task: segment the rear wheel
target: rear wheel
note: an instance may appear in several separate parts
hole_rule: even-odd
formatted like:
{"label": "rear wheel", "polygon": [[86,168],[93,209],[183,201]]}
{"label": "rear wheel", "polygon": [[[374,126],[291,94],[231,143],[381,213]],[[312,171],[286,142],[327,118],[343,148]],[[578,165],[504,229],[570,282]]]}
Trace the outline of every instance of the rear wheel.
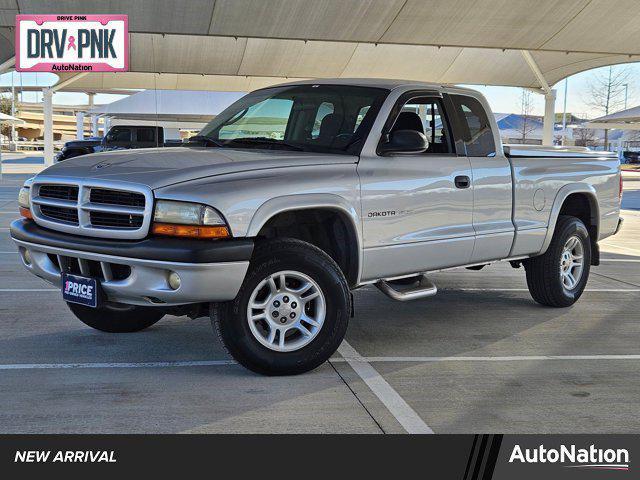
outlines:
{"label": "rear wheel", "polygon": [[569,216],[560,216],[558,220],[552,240],[546,252],[542,255],[528,260],[524,262],[528,287],[533,299],[543,305],[555,307],[566,307],[571,305],[579,299],[585,289],[590,270],[591,256],[589,233],[583,222],[577,218]]}
{"label": "rear wheel", "polygon": [[137,306],[114,304],[103,305],[98,308],[93,308],[73,303],[67,302],[68,307],[77,318],[87,325],[93,328],[104,332],[113,333],[130,333],[143,330],[158,322],[165,314],[160,308]]}
{"label": "rear wheel", "polygon": [[212,323],[230,354],[242,365],[255,372],[268,375],[284,375],[297,374],[312,370],[324,362],[336,351],[346,332],[350,307],[350,295],[346,280],[342,272],[335,262],[321,250],[305,242],[289,239],[278,239],[269,241],[257,247],[245,280],[237,296],[232,302],[213,304],[211,310]]}

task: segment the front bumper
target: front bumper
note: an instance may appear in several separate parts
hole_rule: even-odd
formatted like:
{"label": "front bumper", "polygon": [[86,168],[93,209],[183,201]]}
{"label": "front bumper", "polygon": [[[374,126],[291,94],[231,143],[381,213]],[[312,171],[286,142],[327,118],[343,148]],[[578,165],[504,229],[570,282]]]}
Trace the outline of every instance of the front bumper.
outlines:
{"label": "front bumper", "polygon": [[[227,301],[235,298],[245,277],[253,249],[253,240],[245,239],[213,241],[151,238],[138,241],[108,240],[75,236],[45,229],[28,220],[16,220],[10,225],[11,237],[18,246],[23,263],[29,271],[56,286],[60,286],[61,269],[69,272],[98,278],[109,301],[138,305],[166,306],[215,301]],[[181,280],[179,288],[174,290],[169,286],[168,277],[171,272],[177,273]]]}

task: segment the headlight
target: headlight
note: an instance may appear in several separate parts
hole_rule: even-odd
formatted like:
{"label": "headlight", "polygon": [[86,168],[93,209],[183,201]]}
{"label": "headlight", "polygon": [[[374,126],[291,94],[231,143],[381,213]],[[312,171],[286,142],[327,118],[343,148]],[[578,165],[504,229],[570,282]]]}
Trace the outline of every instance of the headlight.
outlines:
{"label": "headlight", "polygon": [[223,238],[231,236],[223,216],[210,206],[195,203],[164,200],[157,200],[155,207],[154,216],[153,233],[161,235],[200,238]]}
{"label": "headlight", "polygon": [[31,213],[30,206],[30,192],[29,188],[23,187],[19,190],[18,198],[18,202],[20,215],[25,218],[31,219],[33,218]]}
{"label": "headlight", "polygon": [[31,205],[30,202],[30,192],[29,188],[22,187],[19,192],[18,197],[18,203],[20,207],[24,208],[29,209]]}

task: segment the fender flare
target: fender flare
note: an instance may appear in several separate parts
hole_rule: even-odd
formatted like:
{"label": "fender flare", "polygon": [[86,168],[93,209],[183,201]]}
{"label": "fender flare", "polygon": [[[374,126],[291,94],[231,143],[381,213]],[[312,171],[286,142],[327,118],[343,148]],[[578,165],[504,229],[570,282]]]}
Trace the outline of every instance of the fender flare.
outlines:
{"label": "fender flare", "polygon": [[338,211],[348,218],[355,235],[357,243],[356,247],[357,257],[357,283],[359,283],[361,277],[363,260],[362,259],[363,254],[362,245],[362,232],[360,216],[352,204],[342,197],[334,194],[294,194],[272,198],[262,204],[255,212],[249,224],[246,235],[248,237],[256,237],[264,225],[272,218],[276,215],[284,212],[314,209],[325,209]]}
{"label": "fender flare", "polygon": [[557,193],[552,207],[550,213],[547,231],[540,254],[544,254],[548,248],[551,242],[560,211],[565,201],[570,195],[578,193],[586,194],[589,199],[591,208],[591,218],[592,224],[596,229],[596,234],[592,241],[597,242],[598,238],[599,221],[600,217],[599,207],[596,190],[592,185],[581,183],[571,183],[560,188]]}

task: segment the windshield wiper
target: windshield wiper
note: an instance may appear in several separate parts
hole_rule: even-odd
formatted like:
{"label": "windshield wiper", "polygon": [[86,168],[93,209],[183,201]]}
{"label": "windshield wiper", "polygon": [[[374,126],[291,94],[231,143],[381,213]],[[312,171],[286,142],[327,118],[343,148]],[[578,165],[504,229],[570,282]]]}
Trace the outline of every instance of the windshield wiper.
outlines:
{"label": "windshield wiper", "polygon": [[240,138],[235,138],[227,141],[226,144],[228,145],[234,143],[249,145],[253,145],[260,146],[258,145],[280,146],[284,147],[298,151],[306,151],[302,146],[266,137],[242,137]]}
{"label": "windshield wiper", "polygon": [[224,144],[210,137],[203,135],[198,135],[191,137],[188,139],[188,143],[202,143],[215,146],[216,147],[224,147]]}

